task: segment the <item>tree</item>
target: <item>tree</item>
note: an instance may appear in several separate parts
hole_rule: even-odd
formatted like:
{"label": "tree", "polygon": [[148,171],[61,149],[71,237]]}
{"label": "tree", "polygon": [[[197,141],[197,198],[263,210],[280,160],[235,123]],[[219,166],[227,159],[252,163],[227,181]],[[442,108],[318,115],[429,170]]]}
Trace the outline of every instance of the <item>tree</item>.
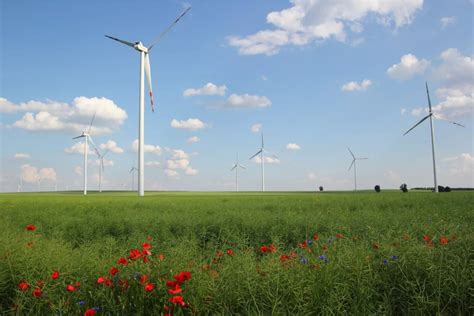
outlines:
{"label": "tree", "polygon": [[379,185],[376,185],[374,188],[374,189],[378,194],[381,190],[381,189]]}
{"label": "tree", "polygon": [[405,193],[408,192],[407,184],[406,183],[403,183],[402,185],[401,183],[400,190]]}
{"label": "tree", "polygon": [[319,190],[321,193],[324,189],[323,186],[319,186]]}

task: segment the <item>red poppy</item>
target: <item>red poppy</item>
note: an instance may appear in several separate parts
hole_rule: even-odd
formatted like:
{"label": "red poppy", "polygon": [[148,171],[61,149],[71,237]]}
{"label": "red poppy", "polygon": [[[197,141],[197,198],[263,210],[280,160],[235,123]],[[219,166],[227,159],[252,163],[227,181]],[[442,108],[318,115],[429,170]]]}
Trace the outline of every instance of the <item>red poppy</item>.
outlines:
{"label": "red poppy", "polygon": [[232,249],[227,249],[227,251],[226,251],[229,256],[233,256],[234,252]]}
{"label": "red poppy", "polygon": [[146,292],[152,292],[154,289],[154,284],[150,283],[149,283],[145,285],[144,288]]}
{"label": "red poppy", "polygon": [[174,276],[174,278],[177,282],[182,283],[192,278],[190,272],[186,271],[183,271]]}
{"label": "red poppy", "polygon": [[176,286],[177,285],[179,285],[179,282],[177,281],[166,281],[166,286],[172,288]]}
{"label": "red poppy", "polygon": [[263,253],[269,252],[269,248],[265,245],[263,245],[260,247],[260,251]]}
{"label": "red poppy", "polygon": [[128,280],[124,279],[120,279],[118,282],[119,286],[124,290],[125,290],[129,287],[129,283]]}
{"label": "red poppy", "polygon": [[31,224],[28,225],[24,228],[28,231],[35,231],[37,229],[35,225]]}
{"label": "red poppy", "polygon": [[153,237],[151,236],[147,236],[147,240],[151,241],[152,239],[153,241]]}
{"label": "red poppy", "polygon": [[296,252],[292,251],[290,253],[290,257],[293,258],[297,258],[298,256]]}
{"label": "red poppy", "polygon": [[269,249],[271,253],[275,253],[277,250],[276,246],[274,244],[270,244],[269,247]]}
{"label": "red poppy", "polygon": [[112,276],[116,275],[119,271],[118,268],[114,267],[112,267],[109,271],[109,272]]}
{"label": "red poppy", "polygon": [[431,237],[427,235],[425,235],[424,234],[423,239],[425,242],[430,242],[431,241]]}
{"label": "red poppy", "polygon": [[42,296],[42,290],[39,288],[35,288],[32,293],[33,296],[38,298]]}
{"label": "red poppy", "polygon": [[162,261],[165,259],[165,255],[163,254],[159,254],[158,257],[159,260]]}
{"label": "red poppy", "polygon": [[106,279],[104,283],[105,286],[112,287],[113,285],[113,281],[110,279]]}
{"label": "red poppy", "polygon": [[51,279],[55,280],[56,279],[59,277],[59,272],[57,271],[53,271],[52,276],[51,274]]}
{"label": "red poppy", "polygon": [[144,275],[141,275],[140,279],[140,283],[143,284],[145,284],[148,280],[149,279],[147,275],[143,274]]}
{"label": "red poppy", "polygon": [[215,257],[218,258],[219,258],[223,256],[223,252],[222,252],[218,250],[217,252],[216,250]]}
{"label": "red poppy", "polygon": [[19,285],[18,283],[18,288],[23,291],[29,290],[27,289],[30,287],[28,283],[25,281],[20,281]]}
{"label": "red poppy", "polygon": [[140,258],[142,254],[141,254],[140,250],[136,249],[134,249],[130,250],[130,252],[129,259],[134,260],[136,260]]}
{"label": "red poppy", "polygon": [[185,304],[184,300],[182,296],[174,296],[170,298],[169,297],[169,301],[174,304],[177,305],[185,306]]}
{"label": "red poppy", "polygon": [[118,259],[117,264],[122,264],[120,265],[127,266],[128,264],[128,262],[126,258],[121,257],[121,258]]}
{"label": "red poppy", "polygon": [[148,257],[147,256],[143,256],[143,263],[147,263],[148,261]]}
{"label": "red poppy", "polygon": [[447,238],[449,237],[443,236],[439,239],[440,244],[444,245],[448,244],[449,239]]}
{"label": "red poppy", "polygon": [[145,242],[142,243],[142,248],[145,249],[151,249],[151,245],[149,243]]}
{"label": "red poppy", "polygon": [[319,239],[319,237],[317,233],[316,232],[313,236],[313,240],[316,241],[320,240]]}
{"label": "red poppy", "polygon": [[306,249],[307,247],[307,242],[305,241],[302,243],[298,243],[298,247],[303,248],[301,249]]}
{"label": "red poppy", "polygon": [[92,316],[96,315],[96,311],[94,309],[90,308],[86,310],[84,314],[84,316]]}
{"label": "red poppy", "polygon": [[182,292],[182,290],[179,285],[180,284],[176,284],[174,288],[168,290],[168,293],[174,295],[178,294]]}
{"label": "red poppy", "polygon": [[284,254],[280,256],[280,261],[283,262],[284,262],[290,259],[290,257],[288,255]]}
{"label": "red poppy", "polygon": [[106,282],[107,278],[105,277],[100,277],[97,279],[97,283],[100,284],[102,284]]}
{"label": "red poppy", "polygon": [[337,233],[336,236],[336,238],[340,239],[338,238],[342,238],[345,236],[343,234],[339,233]]}
{"label": "red poppy", "polygon": [[77,288],[79,288],[81,285],[82,284],[78,281],[73,285]]}
{"label": "red poppy", "polygon": [[68,285],[67,284],[66,289],[68,292],[72,292],[76,291],[76,288],[72,285]]}

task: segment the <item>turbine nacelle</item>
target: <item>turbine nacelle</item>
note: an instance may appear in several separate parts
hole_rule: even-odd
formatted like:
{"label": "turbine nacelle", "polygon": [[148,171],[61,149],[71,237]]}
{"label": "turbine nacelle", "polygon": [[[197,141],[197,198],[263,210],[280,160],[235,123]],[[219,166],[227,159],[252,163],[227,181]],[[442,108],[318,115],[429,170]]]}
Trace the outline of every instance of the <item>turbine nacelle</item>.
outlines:
{"label": "turbine nacelle", "polygon": [[143,52],[147,54],[148,54],[148,48],[144,46],[142,42],[138,41],[140,42],[134,42],[136,43],[132,46],[138,51]]}

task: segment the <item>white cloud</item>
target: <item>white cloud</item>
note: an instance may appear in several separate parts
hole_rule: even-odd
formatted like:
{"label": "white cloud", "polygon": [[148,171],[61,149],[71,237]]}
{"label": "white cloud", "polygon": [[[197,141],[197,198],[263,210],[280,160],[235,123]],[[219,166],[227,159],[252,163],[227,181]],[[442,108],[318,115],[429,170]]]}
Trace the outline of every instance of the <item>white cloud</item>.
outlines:
{"label": "white cloud", "polygon": [[162,164],[158,161],[147,161],[146,163],[145,161],[145,166],[156,167],[160,166]]}
{"label": "white cloud", "polygon": [[36,182],[47,180],[52,181],[56,181],[56,177],[57,177],[55,170],[52,168],[45,168],[39,169],[35,167],[28,164],[26,164],[21,167],[21,177],[24,182],[31,183],[38,183]]}
{"label": "white cloud", "polygon": [[387,73],[390,77],[394,79],[404,81],[402,80],[407,80],[411,78],[416,75],[420,75],[424,73],[430,65],[430,61],[423,59],[419,60],[415,55],[411,54],[406,54],[401,57],[400,63],[393,65],[387,69]]}
{"label": "white cloud", "polygon": [[[449,157],[441,160],[444,165],[444,167],[447,170],[441,172],[446,172],[447,175],[451,177],[457,182],[454,183],[459,183],[458,180],[465,183],[468,182],[472,183],[474,180],[474,156],[470,153],[464,153],[453,157]],[[461,178],[465,180],[466,181],[461,181]]]}
{"label": "white cloud", "polygon": [[261,108],[270,107],[272,104],[271,100],[267,97],[263,96],[244,94],[243,95],[231,94],[225,101],[218,103],[218,106],[226,108]]}
{"label": "white cloud", "polygon": [[360,83],[353,81],[351,81],[343,85],[341,89],[343,91],[364,91],[368,89],[372,84],[372,81],[367,79],[365,79]]}
{"label": "white cloud", "polygon": [[194,169],[190,167],[188,167],[187,169],[186,167],[185,174],[187,175],[194,176],[198,174],[198,170]]}
{"label": "white cloud", "polygon": [[279,52],[280,48],[287,45],[303,46],[316,41],[321,41],[333,38],[339,41],[344,41],[350,32],[357,34],[363,31],[363,21],[370,16],[375,16],[380,24],[387,25],[393,24],[397,28],[411,23],[417,10],[422,8],[423,0],[294,0],[290,0],[291,7],[280,11],[269,12],[265,20],[275,28],[259,31],[254,34],[243,37],[237,36],[229,36],[227,40],[230,46],[238,48],[240,54],[247,55],[254,55],[258,54],[273,55]]}
{"label": "white cloud", "polygon": [[127,119],[127,113],[112,101],[106,98],[89,97],[76,97],[71,104],[64,103],[53,101],[39,102],[41,101],[30,101],[23,103],[15,104],[4,98],[0,98],[0,112],[5,113],[9,113],[26,112],[23,117],[12,124],[12,127],[24,129],[31,131],[64,131],[78,133],[88,129],[92,116],[96,113],[94,124],[91,129],[91,133],[96,135],[110,133],[117,129]]}
{"label": "white cloud", "polygon": [[16,153],[14,156],[14,158],[19,160],[22,159],[28,159],[32,157],[28,154],[22,153]]}
{"label": "white cloud", "polygon": [[261,131],[263,126],[261,123],[257,123],[257,124],[252,125],[251,130],[253,133],[257,133]]}
{"label": "white cloud", "polygon": [[187,120],[179,120],[179,121],[175,119],[172,120],[170,126],[174,128],[182,129],[186,129],[194,131],[201,129],[207,128],[207,124],[206,124],[199,119],[195,118],[190,118]]}
{"label": "white cloud", "polygon": [[225,95],[227,89],[226,85],[218,86],[210,82],[200,88],[191,88],[187,89],[183,92],[183,96],[188,97],[200,95],[217,95],[221,96]]}
{"label": "white cloud", "polygon": [[443,17],[440,19],[440,23],[441,23],[443,29],[444,29],[448,26],[454,24],[456,21],[457,20],[455,16],[451,16],[447,17]]}
{"label": "white cloud", "polygon": [[188,167],[190,163],[188,159],[178,159],[174,160],[167,160],[167,169],[171,169],[174,170],[179,169],[186,170]]}
{"label": "white cloud", "polygon": [[401,111],[401,115],[404,115],[407,111],[407,109],[406,108],[402,108]]}
{"label": "white cloud", "polygon": [[188,155],[185,151],[178,149],[171,149],[167,148],[166,150],[171,153],[172,153],[172,159],[189,159],[189,153]]}
{"label": "white cloud", "polygon": [[118,147],[116,142],[112,140],[108,140],[107,142],[100,145],[100,148],[103,150],[108,150],[113,153],[118,154],[120,154],[124,152],[124,151],[122,148]]}
{"label": "white cloud", "polygon": [[266,81],[269,79],[264,75],[261,75],[261,80]]}
{"label": "white cloud", "polygon": [[164,171],[165,175],[167,175],[169,177],[173,178],[177,178],[179,175],[177,171],[175,170],[169,169],[165,169]]}
{"label": "white cloud", "polygon": [[81,166],[76,166],[74,169],[74,173],[78,175],[81,175],[82,177],[83,173],[83,167]]}
{"label": "white cloud", "polygon": [[[265,156],[264,158],[265,164],[279,164],[280,162],[280,160],[278,158],[270,156]],[[260,155],[258,155],[252,160],[256,163],[260,164],[262,160],[261,159]]]}
{"label": "white cloud", "polygon": [[195,136],[193,136],[187,139],[187,143],[191,144],[196,143],[200,141],[199,137]]}
{"label": "white cloud", "polygon": [[[84,142],[77,142],[71,146],[64,149],[64,153],[65,152],[69,154],[77,154],[84,155]],[[94,153],[94,152],[91,147],[92,146],[88,146],[88,155],[93,155]]]}
{"label": "white cloud", "polygon": [[[162,150],[160,146],[156,145],[152,145],[144,144],[144,152],[147,153],[151,153],[156,155],[160,155],[162,154]],[[135,139],[132,143],[132,148],[134,152],[138,152],[138,146],[139,144],[138,139]]]}
{"label": "white cloud", "polygon": [[428,113],[428,109],[427,108],[419,107],[420,108],[416,108],[412,109],[411,114],[414,116],[419,116],[423,114],[427,114]]}
{"label": "white cloud", "polygon": [[[104,167],[109,167],[114,166],[114,161],[106,159],[105,157],[103,160]],[[100,160],[98,159],[94,159],[96,160],[89,160],[89,163],[91,163],[97,166],[100,166]]]}
{"label": "white cloud", "polygon": [[301,148],[298,144],[294,143],[290,143],[286,145],[286,149],[291,150],[300,150]]}

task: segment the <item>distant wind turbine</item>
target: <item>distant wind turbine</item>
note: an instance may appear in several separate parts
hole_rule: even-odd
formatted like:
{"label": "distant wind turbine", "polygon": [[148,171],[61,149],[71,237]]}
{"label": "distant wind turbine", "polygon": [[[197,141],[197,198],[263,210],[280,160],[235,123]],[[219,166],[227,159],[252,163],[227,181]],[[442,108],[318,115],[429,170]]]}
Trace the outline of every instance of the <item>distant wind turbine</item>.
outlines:
{"label": "distant wind turbine", "polygon": [[408,134],[412,130],[422,123],[424,121],[429,118],[430,120],[431,139],[432,151],[433,174],[434,178],[434,192],[439,192],[437,181],[436,165],[435,152],[435,143],[434,126],[433,117],[440,120],[444,120],[450,123],[462,127],[466,127],[460,124],[437,116],[433,113],[429,93],[427,82],[425,82],[427,97],[428,101],[429,111],[428,115],[423,118],[406,132],[402,135],[404,136]]}
{"label": "distant wind turbine", "polygon": [[351,151],[349,147],[348,150],[353,158],[353,159],[349,168],[348,167],[348,171],[350,171],[353,165],[354,167],[354,189],[356,192],[357,188],[357,180],[356,165],[356,161],[359,160],[366,160],[369,158],[361,158],[355,157],[355,156],[352,151]]}
{"label": "distant wind turbine", "polygon": [[132,184],[131,191],[135,190],[134,189],[134,183],[135,175],[135,171],[137,171],[139,170],[135,167],[133,167],[131,168],[129,173],[133,174],[132,175]]}
{"label": "distant wind turbine", "polygon": [[135,49],[140,52],[140,71],[139,94],[139,133],[138,156],[138,171],[139,175],[138,188],[138,196],[144,196],[144,72],[147,77],[152,112],[154,112],[154,107],[152,89],[151,71],[150,67],[149,54],[152,49],[162,38],[166,34],[170,31],[173,27],[192,7],[188,7],[181,15],[177,17],[171,25],[161,33],[153,43],[149,47],[145,47],[140,41],[133,43],[110,36],[106,35],[105,36]]}
{"label": "distant wind turbine", "polygon": [[235,178],[236,192],[240,191],[239,190],[238,177],[239,169],[247,169],[244,166],[239,164],[238,156],[238,152],[236,155],[236,161],[234,165],[233,166],[230,171],[236,170],[235,171]]}
{"label": "distant wind turbine", "polygon": [[84,173],[83,171],[84,177],[84,183],[83,194],[87,196],[87,174],[88,154],[88,143],[91,142],[91,143],[95,148],[95,145],[90,135],[90,131],[94,120],[95,118],[95,112],[94,114],[87,132],[82,132],[82,134],[78,136],[73,138],[73,139],[84,138]]}
{"label": "distant wind turbine", "polygon": [[99,160],[99,192],[102,192],[101,188],[102,178],[102,172],[104,172],[104,159],[105,155],[110,151],[108,150],[107,150],[103,153],[105,154],[101,154],[97,148],[94,148],[97,156],[98,156]]}
{"label": "distant wind turbine", "polygon": [[[260,154],[261,164],[261,174],[262,188],[262,192],[266,191],[265,190],[265,175],[264,171],[265,159],[265,153],[269,153],[264,147],[264,140],[263,133],[262,131],[261,138],[261,147],[259,151],[249,158],[249,161]],[[274,155],[273,156],[274,158],[278,158]]]}

